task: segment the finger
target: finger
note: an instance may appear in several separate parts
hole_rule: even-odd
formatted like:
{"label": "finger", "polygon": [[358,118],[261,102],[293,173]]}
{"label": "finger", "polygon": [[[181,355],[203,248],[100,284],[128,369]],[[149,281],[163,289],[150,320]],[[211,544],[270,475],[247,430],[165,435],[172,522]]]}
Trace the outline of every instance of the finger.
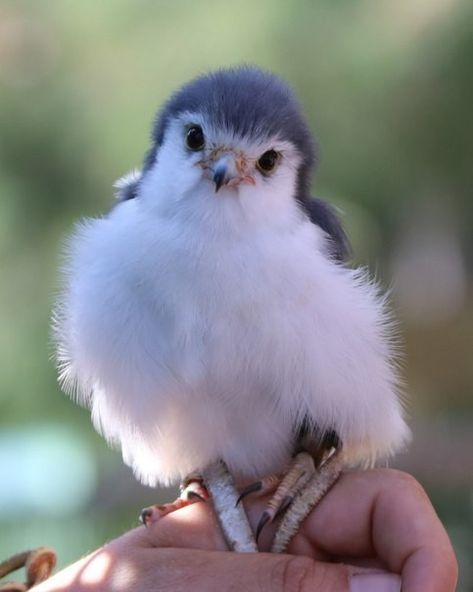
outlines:
{"label": "finger", "polygon": [[[168,515],[160,521],[154,523],[146,529],[139,528],[124,536],[134,538],[123,544],[129,549],[136,545],[148,548],[153,545],[158,548],[169,547],[184,547],[188,549],[211,550],[228,550],[214,515],[211,504],[195,504]],[[350,592],[400,592],[399,578],[388,574],[376,573],[369,573],[372,571],[347,566],[348,571],[354,575],[350,580]],[[265,506],[265,499],[250,507],[251,522],[255,525],[262,510]],[[308,556],[314,559],[323,560],[327,554],[314,550],[309,543],[305,552],[298,551],[298,555]],[[318,575],[325,578],[326,564],[318,565]],[[300,536],[298,547],[303,544],[304,537]]]}
{"label": "finger", "polygon": [[135,529],[88,556],[69,566],[34,588],[41,592],[90,592],[97,589],[103,592],[132,589],[143,589],[149,592],[187,592],[190,587],[195,592],[206,592],[232,590],[244,590],[248,592],[316,592],[400,592],[400,580],[387,574],[361,572],[347,565],[316,562],[309,558],[286,555],[254,554],[245,554],[169,548],[153,549],[134,544],[142,535],[142,530]]}
{"label": "finger", "polygon": [[[177,547],[181,548],[224,551],[228,549],[217,520],[211,503],[196,503],[174,512],[153,523],[146,529],[137,529],[137,535],[144,546],[167,547]],[[244,503],[251,524],[254,531],[267,502],[267,497],[262,497]],[[299,537],[300,541],[299,546],[307,545],[306,553],[299,548],[296,554],[309,556],[314,559],[326,560],[328,555],[315,547],[303,537]],[[260,540],[260,549],[269,550],[277,524],[271,524],[264,529]]]}
{"label": "finger", "polygon": [[306,557],[298,557],[287,555],[256,554],[217,552],[183,549],[144,549],[145,557],[140,558],[141,572],[146,578],[141,584],[139,588],[154,591],[174,590],[173,592],[188,592],[191,585],[193,592],[221,592],[227,590],[244,590],[248,592],[313,592],[318,590],[326,592],[349,592],[350,571],[347,565],[320,563]]}
{"label": "finger", "polygon": [[[317,559],[344,558],[348,561],[379,557],[383,566],[390,571],[403,574],[405,592],[448,592],[455,589],[457,573],[456,561],[448,538],[427,497],[418,483],[406,474],[391,469],[346,473],[303,524],[301,531],[292,541],[288,551],[294,554],[310,556]],[[219,550],[226,548],[210,504],[196,504],[167,516],[155,524],[146,534],[150,538],[146,541],[156,546],[173,546]],[[254,526],[265,503],[265,499],[256,499],[249,507],[250,520]],[[263,544],[267,547],[273,531],[269,528],[264,531]]]}
{"label": "finger", "polygon": [[294,539],[289,548],[291,553],[299,553],[302,546],[305,550],[309,547],[321,549],[331,556],[352,558],[379,557],[389,571],[402,574],[404,592],[454,592],[457,575],[457,565],[449,539],[422,487],[410,475],[392,470],[374,470],[370,471],[346,473],[310,515],[303,525],[300,535]]}
{"label": "finger", "polygon": [[218,551],[226,551],[228,548],[217,520],[211,503],[196,503],[171,513],[153,523],[146,529],[140,528],[136,531],[143,545],[147,547],[169,547]]}
{"label": "finger", "polygon": [[317,563],[310,558],[281,555],[221,552],[167,548],[148,548],[131,544],[142,535],[135,530],[109,544],[56,574],[35,588],[40,592],[91,592],[95,590],[103,592],[115,592],[119,590],[146,590],[150,592],[189,592],[218,592],[236,590],[251,592],[312,592],[318,590],[328,592],[349,592],[350,569],[343,565]]}

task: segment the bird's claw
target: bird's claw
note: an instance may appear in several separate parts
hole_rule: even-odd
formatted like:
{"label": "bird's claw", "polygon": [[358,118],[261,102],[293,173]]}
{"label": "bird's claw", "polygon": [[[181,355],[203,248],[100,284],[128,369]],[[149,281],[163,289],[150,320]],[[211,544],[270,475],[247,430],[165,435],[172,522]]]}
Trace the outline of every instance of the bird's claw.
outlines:
{"label": "bird's claw", "polygon": [[257,543],[259,539],[259,537],[264,527],[268,522],[272,521],[273,517],[269,511],[265,510],[261,516],[261,517],[258,523],[255,534],[255,539]]}
{"label": "bird's claw", "polygon": [[255,539],[257,543],[261,533],[266,524],[270,523],[277,519],[284,514],[294,500],[294,495],[286,495],[281,501],[277,508],[267,507],[261,516],[257,526],[255,534]]}
{"label": "bird's claw", "polygon": [[281,475],[277,474],[271,474],[258,481],[251,483],[242,489],[237,500],[236,505],[237,505],[244,499],[249,495],[257,493],[259,496],[268,494],[273,492],[277,487],[281,480]]}
{"label": "bird's claw", "polygon": [[250,484],[241,491],[240,495],[239,495],[235,505],[239,505],[244,498],[253,493],[260,492],[263,486],[262,481],[258,481]]}

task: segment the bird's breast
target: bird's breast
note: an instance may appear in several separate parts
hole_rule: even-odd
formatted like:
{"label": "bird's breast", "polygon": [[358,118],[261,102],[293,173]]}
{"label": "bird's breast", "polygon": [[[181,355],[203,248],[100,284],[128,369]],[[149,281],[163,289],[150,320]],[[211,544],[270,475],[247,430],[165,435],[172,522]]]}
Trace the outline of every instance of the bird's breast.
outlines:
{"label": "bird's breast", "polygon": [[[239,476],[258,476],[285,463],[291,451],[295,424],[308,414],[322,428],[340,427],[344,441],[364,441],[372,418],[392,413],[393,421],[400,417],[392,387],[394,381],[381,329],[384,319],[374,291],[351,272],[330,261],[324,251],[322,233],[310,222],[287,232],[264,232],[238,237],[192,231],[185,225],[152,221],[134,211],[136,199],[122,204],[121,211],[109,219],[95,221],[76,236],[62,331],[70,371],[85,391],[92,384],[94,392],[90,401],[95,424],[111,441],[120,443],[125,459],[146,482],[170,481],[222,457]],[[366,367],[375,371],[368,377]]]}

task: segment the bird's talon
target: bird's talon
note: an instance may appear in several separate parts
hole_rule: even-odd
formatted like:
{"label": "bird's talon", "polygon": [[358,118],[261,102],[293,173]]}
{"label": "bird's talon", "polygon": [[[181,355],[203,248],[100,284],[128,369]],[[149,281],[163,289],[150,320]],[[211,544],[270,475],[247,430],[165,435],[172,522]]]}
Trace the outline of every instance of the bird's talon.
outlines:
{"label": "bird's talon", "polygon": [[240,503],[246,496],[254,493],[260,496],[272,493],[277,487],[281,479],[281,475],[277,474],[270,474],[258,481],[251,483],[245,487],[241,492],[237,500],[236,505],[239,505]]}
{"label": "bird's talon", "polygon": [[271,516],[269,512],[268,511],[264,511],[260,519],[256,529],[255,538],[256,542],[258,542],[259,538],[260,535],[264,527],[267,523],[271,521]]}
{"label": "bird's talon", "polygon": [[243,489],[238,498],[235,505],[238,506],[244,498],[253,493],[261,491],[263,487],[263,483],[262,481],[259,481],[252,483]]}

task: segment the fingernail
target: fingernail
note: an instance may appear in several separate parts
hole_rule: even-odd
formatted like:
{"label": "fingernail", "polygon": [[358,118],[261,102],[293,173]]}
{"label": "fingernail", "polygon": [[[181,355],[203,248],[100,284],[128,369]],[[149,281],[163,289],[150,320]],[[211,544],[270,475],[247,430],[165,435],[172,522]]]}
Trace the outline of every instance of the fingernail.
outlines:
{"label": "fingernail", "polygon": [[350,579],[350,592],[401,592],[401,578],[397,575],[385,573],[360,573],[356,574],[353,574]]}

